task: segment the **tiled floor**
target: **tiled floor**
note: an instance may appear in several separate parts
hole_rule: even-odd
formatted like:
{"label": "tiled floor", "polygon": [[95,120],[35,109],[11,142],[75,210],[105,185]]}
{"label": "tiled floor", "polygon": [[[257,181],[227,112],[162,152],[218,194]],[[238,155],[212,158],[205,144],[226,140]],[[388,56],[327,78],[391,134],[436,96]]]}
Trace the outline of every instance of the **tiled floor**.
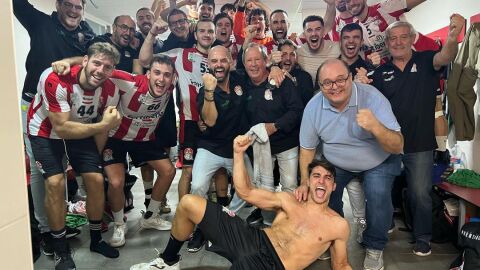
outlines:
{"label": "tiled floor", "polygon": [[[80,235],[69,241],[73,251],[77,269],[127,269],[134,264],[151,260],[157,255],[155,248],[162,251],[168,240],[169,232],[161,232],[154,230],[139,231],[138,221],[141,216],[140,211],[144,209],[143,202],[143,186],[140,179],[133,188],[135,207],[128,215],[127,223],[129,230],[126,237],[127,244],[120,249],[120,257],[116,259],[109,259],[89,251],[89,240],[88,227],[84,226]],[[399,220],[395,231],[390,235],[390,239],[384,254],[385,269],[392,270],[434,270],[449,269],[449,265],[457,255],[457,250],[450,244],[432,244],[432,255],[425,257],[419,257],[412,254],[412,244],[409,243],[410,239],[410,234],[396,229],[403,225]],[[181,268],[194,270],[209,269],[218,270],[229,269],[229,261],[213,253],[202,250],[194,254],[189,253],[185,250],[186,244],[181,252],[182,257]],[[348,251],[349,260],[353,269],[362,269],[364,254],[364,249],[351,238],[349,242]],[[177,175],[167,196],[173,208],[178,203],[177,188],[180,171],[177,171]],[[35,265],[35,269],[54,269],[53,260],[42,255]],[[329,261],[315,261],[308,269],[312,270],[321,269],[330,269]],[[244,209],[239,215],[243,217],[248,216],[249,209]],[[106,240],[110,238],[112,230],[102,235]],[[351,223],[350,209],[346,209],[347,217]],[[168,220],[173,220],[173,213],[165,216]],[[141,179],[138,169],[132,172]],[[346,202],[345,206],[350,205]]]}

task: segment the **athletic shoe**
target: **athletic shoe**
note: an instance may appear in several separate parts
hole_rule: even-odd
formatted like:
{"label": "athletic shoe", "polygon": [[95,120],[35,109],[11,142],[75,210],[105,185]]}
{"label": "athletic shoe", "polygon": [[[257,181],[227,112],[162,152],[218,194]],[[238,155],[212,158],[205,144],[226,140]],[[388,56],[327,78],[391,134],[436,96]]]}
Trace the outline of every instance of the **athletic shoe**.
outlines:
{"label": "athletic shoe", "polygon": [[413,250],[413,253],[418,256],[427,256],[431,254],[431,247],[429,243],[422,241],[417,240],[415,246]]}
{"label": "athletic shoe", "polygon": [[125,234],[127,233],[128,229],[128,228],[125,223],[120,224],[115,222],[114,224],[114,228],[112,236],[109,242],[111,247],[120,247],[124,245],[125,245]]}
{"label": "athletic shoe", "polygon": [[137,264],[130,267],[130,270],[156,270],[160,269],[165,270],[180,270],[179,261],[172,265],[170,265],[166,264],[162,258],[158,257],[156,258],[150,262]]}
{"label": "athletic shoe", "polygon": [[195,253],[201,250],[203,246],[206,242],[206,240],[202,232],[197,228],[194,232],[192,237],[188,243],[187,246],[187,251],[191,253]]}
{"label": "athletic shoe", "polygon": [[392,223],[387,233],[389,234],[393,233],[393,232],[395,228],[395,223],[393,219],[392,222]]}
{"label": "athletic shoe", "polygon": [[66,226],[65,228],[66,230],[66,239],[69,239],[76,236],[80,234],[82,232],[79,229]]}
{"label": "athletic shoe", "polygon": [[54,254],[55,270],[76,270],[76,267],[74,262],[69,251],[65,252],[67,253],[61,253],[57,254],[57,253]]}
{"label": "athletic shoe", "polygon": [[328,249],[317,259],[322,261],[329,260],[331,257],[330,250]]}
{"label": "athletic shoe", "polygon": [[40,244],[43,254],[47,256],[53,256],[54,254],[54,250],[52,244],[52,240],[50,232],[44,232],[46,233],[41,233],[41,239]]}
{"label": "athletic shoe", "polygon": [[171,222],[170,222],[166,220],[162,219],[158,213],[154,214],[149,218],[147,219],[141,217],[140,224],[140,228],[143,229],[156,229],[162,231],[170,230],[172,226]]}
{"label": "athletic shoe", "polygon": [[247,218],[246,221],[249,225],[255,225],[263,222],[263,217],[260,208],[255,208],[257,209],[253,210]]}
{"label": "athletic shoe", "polygon": [[357,235],[356,240],[360,245],[363,241],[363,232],[366,230],[367,226],[365,218],[356,218],[354,222],[355,223],[356,231]]}
{"label": "athletic shoe", "polygon": [[166,214],[171,212],[171,208],[169,204],[168,206],[168,202],[165,198],[165,200],[161,202],[160,210],[160,214]]}
{"label": "athletic shoe", "polygon": [[378,250],[370,249],[366,248],[366,254],[365,256],[363,269],[366,270],[382,270],[384,269],[383,256],[383,252],[382,250]]}

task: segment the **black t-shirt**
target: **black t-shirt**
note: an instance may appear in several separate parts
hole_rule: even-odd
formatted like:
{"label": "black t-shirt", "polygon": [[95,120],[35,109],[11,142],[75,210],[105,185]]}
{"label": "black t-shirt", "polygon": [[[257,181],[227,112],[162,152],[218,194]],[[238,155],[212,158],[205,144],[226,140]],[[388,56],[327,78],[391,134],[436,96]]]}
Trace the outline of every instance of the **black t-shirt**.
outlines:
{"label": "black t-shirt", "polygon": [[26,0],[15,0],[13,3],[13,10],[16,17],[27,31],[30,37],[30,50],[26,60],[25,67],[27,72],[22,91],[22,99],[30,102],[37,91],[38,81],[42,72],[46,69],[50,67],[52,62],[66,58],[85,55],[87,42],[93,39],[95,35],[86,21],[82,21],[77,29],[70,31],[64,28],[58,20],[56,12],[53,12],[50,16],[37,10]]}
{"label": "black t-shirt", "polygon": [[299,129],[304,106],[300,96],[297,91],[293,83],[290,79],[286,78],[279,87],[268,91],[268,84],[267,80],[259,85],[254,85],[249,79],[247,82],[247,117],[250,127],[260,123],[275,123],[278,131],[271,135],[269,139],[272,154],[277,154],[299,145]]}
{"label": "black t-shirt", "polygon": [[353,64],[349,65],[349,69],[352,74],[352,78],[354,78],[357,73],[356,69],[359,68],[363,68],[367,70],[367,72],[373,71],[375,68],[373,65],[367,62],[360,57],[358,57],[358,58]]}
{"label": "black t-shirt", "polygon": [[193,33],[189,33],[187,39],[188,40],[182,40],[180,39],[172,33],[171,32],[165,41],[163,41],[163,45],[159,52],[166,52],[172,49],[179,48],[193,48],[196,43],[196,41]]}
{"label": "black t-shirt", "polygon": [[301,97],[304,106],[304,108],[313,96],[314,92],[314,88],[313,84],[312,79],[309,73],[303,70],[299,67],[296,67],[298,68],[294,68],[291,72],[292,77],[293,75],[293,81],[296,87],[298,93],[300,93]]}
{"label": "black t-shirt", "polygon": [[[156,38],[154,43],[153,46],[153,54],[156,54],[161,52],[163,45],[163,41],[157,38]],[[140,50],[145,40],[141,32],[137,31],[135,35],[135,37],[139,39],[139,45],[137,50],[139,54],[140,52]]]}
{"label": "black t-shirt", "polygon": [[434,120],[436,91],[439,86],[439,77],[441,72],[434,69],[433,64],[433,58],[436,52],[432,51],[426,51],[422,52],[413,52],[412,58],[408,62],[403,71],[394,65],[391,60],[377,68],[372,76],[373,82],[372,84],[385,95],[392,105],[392,109],[401,127],[401,131],[404,137],[404,153],[410,153],[433,150],[437,147],[434,132]]}
{"label": "black t-shirt", "polygon": [[[247,132],[248,126],[246,122],[245,109],[245,76],[238,71],[231,71],[229,80],[230,93],[227,93],[217,86],[214,93],[214,100],[218,115],[214,126],[208,128],[198,137],[197,142],[198,148],[203,148],[211,152],[216,155],[226,158],[233,158],[233,141],[236,136]],[[204,89],[202,86],[197,97],[197,106],[200,114],[204,104]]]}
{"label": "black t-shirt", "polygon": [[121,47],[113,43],[112,39],[111,41],[112,34],[108,33],[96,37],[89,43],[88,47],[95,43],[100,42],[107,42],[113,45],[119,52],[121,56],[119,64],[115,65],[116,69],[131,73],[132,73],[133,69],[133,61],[134,59],[138,59],[138,51],[129,46],[123,47]]}

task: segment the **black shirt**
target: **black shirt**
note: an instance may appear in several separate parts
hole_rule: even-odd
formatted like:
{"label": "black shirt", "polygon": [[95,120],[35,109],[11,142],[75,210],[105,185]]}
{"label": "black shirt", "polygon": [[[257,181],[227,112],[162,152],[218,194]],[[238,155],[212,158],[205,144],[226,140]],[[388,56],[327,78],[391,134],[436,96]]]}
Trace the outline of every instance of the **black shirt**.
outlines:
{"label": "black shirt", "polygon": [[373,82],[372,84],[384,94],[390,102],[394,113],[401,127],[401,131],[404,137],[404,153],[410,153],[433,150],[437,147],[434,132],[434,118],[436,95],[436,91],[439,86],[439,79],[440,71],[436,71],[433,66],[433,58],[436,52],[432,51],[413,52],[412,57],[406,65],[403,71],[393,64],[391,60],[377,68],[372,76]]}
{"label": "black shirt", "polygon": [[353,64],[349,65],[349,69],[352,74],[352,78],[355,77],[355,76],[357,73],[356,69],[359,68],[363,68],[367,70],[367,72],[371,72],[371,71],[375,70],[375,67],[371,64],[367,62],[360,57],[358,57],[358,58]]}
{"label": "black shirt", "polygon": [[187,39],[188,40],[182,40],[172,33],[171,32],[165,41],[163,41],[163,45],[159,52],[164,52],[177,48],[193,48],[196,43],[196,41],[193,33],[189,33]]}
{"label": "black shirt", "polygon": [[275,88],[267,92],[268,79],[264,82],[257,86],[252,83],[249,78],[247,82],[247,117],[250,127],[260,123],[275,123],[278,131],[271,135],[269,139],[272,154],[277,154],[299,145],[299,130],[303,108],[304,108],[302,101],[293,83],[290,79],[286,78],[282,83],[279,88]]}
{"label": "black shirt", "polygon": [[[198,148],[203,148],[211,152],[216,155],[226,158],[233,158],[233,141],[236,136],[247,132],[248,130],[245,113],[245,102],[246,98],[245,87],[245,75],[238,71],[231,71],[229,78],[229,85],[230,93],[227,93],[217,86],[214,93],[214,100],[218,115],[214,126],[208,128],[198,137],[197,142]],[[197,106],[200,114],[204,104],[204,87],[201,87],[197,99]]]}
{"label": "black shirt", "polygon": [[[163,41],[157,38],[155,38],[155,41],[153,45],[153,54],[156,54],[162,52],[161,50],[163,46]],[[138,53],[140,53],[140,50],[145,40],[142,33],[138,31],[137,31],[135,35],[135,37],[139,39]]]}
{"label": "black shirt", "polygon": [[121,47],[117,45],[111,40],[112,34],[108,33],[96,37],[89,43],[88,47],[95,43],[100,42],[107,42],[114,46],[119,51],[121,56],[119,64],[116,65],[115,68],[126,72],[132,73],[133,69],[133,61],[134,59],[138,59],[138,51],[129,46],[123,47]]}
{"label": "black shirt", "polygon": [[27,72],[22,91],[22,98],[26,101],[30,102],[37,91],[37,86],[41,73],[46,69],[50,67],[52,62],[66,58],[77,56],[82,56],[86,54],[86,46],[87,42],[94,38],[95,34],[86,21],[82,21],[77,29],[68,32],[58,20],[57,13],[53,12],[50,16],[37,10],[26,0],[13,0],[13,10],[16,17],[27,31],[30,37],[30,50],[27,56],[25,67]]}
{"label": "black shirt", "polygon": [[313,96],[314,92],[314,88],[313,84],[312,79],[309,73],[303,70],[298,66],[297,67],[293,69],[290,73],[293,77],[293,81],[296,87],[298,93],[300,93],[301,97],[304,107],[306,106],[309,101]]}

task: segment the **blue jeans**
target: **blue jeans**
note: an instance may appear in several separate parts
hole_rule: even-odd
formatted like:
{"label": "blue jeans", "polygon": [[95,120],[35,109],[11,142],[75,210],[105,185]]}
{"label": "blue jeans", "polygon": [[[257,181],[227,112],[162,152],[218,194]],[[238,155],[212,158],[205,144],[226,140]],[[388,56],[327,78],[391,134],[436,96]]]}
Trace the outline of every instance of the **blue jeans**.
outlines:
{"label": "blue jeans", "polygon": [[431,239],[432,231],[432,200],[431,196],[432,184],[433,151],[423,151],[425,152],[420,152],[404,154],[402,158],[406,174],[408,203],[413,217],[413,234],[416,240],[420,240],[428,243]]}
{"label": "blue jeans", "polygon": [[[280,174],[280,183],[282,187],[282,191],[292,193],[297,186],[297,181],[298,159],[298,146],[293,148],[289,149],[277,154],[272,154],[272,161],[273,163],[276,159],[278,162]],[[274,188],[272,182],[272,188]]]}
{"label": "blue jeans", "polygon": [[363,234],[363,244],[370,249],[383,250],[388,240],[388,231],[391,225],[393,213],[393,209],[391,197],[391,192],[395,176],[399,175],[401,171],[401,155],[390,155],[383,163],[369,170],[357,173],[344,170],[340,168],[336,167],[336,179],[335,177],[336,188],[330,198],[329,206],[338,213],[343,216],[343,204],[342,197],[345,186],[354,178],[358,178],[363,179],[363,186],[366,202],[366,212],[367,228]]}
{"label": "blue jeans", "polygon": [[[210,181],[217,170],[224,167],[229,173],[233,174],[233,158],[226,158],[216,155],[205,149],[199,148],[197,151],[194,162],[192,172],[191,193],[199,196],[206,197],[208,191],[210,186]],[[246,203],[235,194],[230,205],[232,211],[239,211]],[[250,160],[245,153],[244,159],[247,172],[252,180],[253,171]]]}

